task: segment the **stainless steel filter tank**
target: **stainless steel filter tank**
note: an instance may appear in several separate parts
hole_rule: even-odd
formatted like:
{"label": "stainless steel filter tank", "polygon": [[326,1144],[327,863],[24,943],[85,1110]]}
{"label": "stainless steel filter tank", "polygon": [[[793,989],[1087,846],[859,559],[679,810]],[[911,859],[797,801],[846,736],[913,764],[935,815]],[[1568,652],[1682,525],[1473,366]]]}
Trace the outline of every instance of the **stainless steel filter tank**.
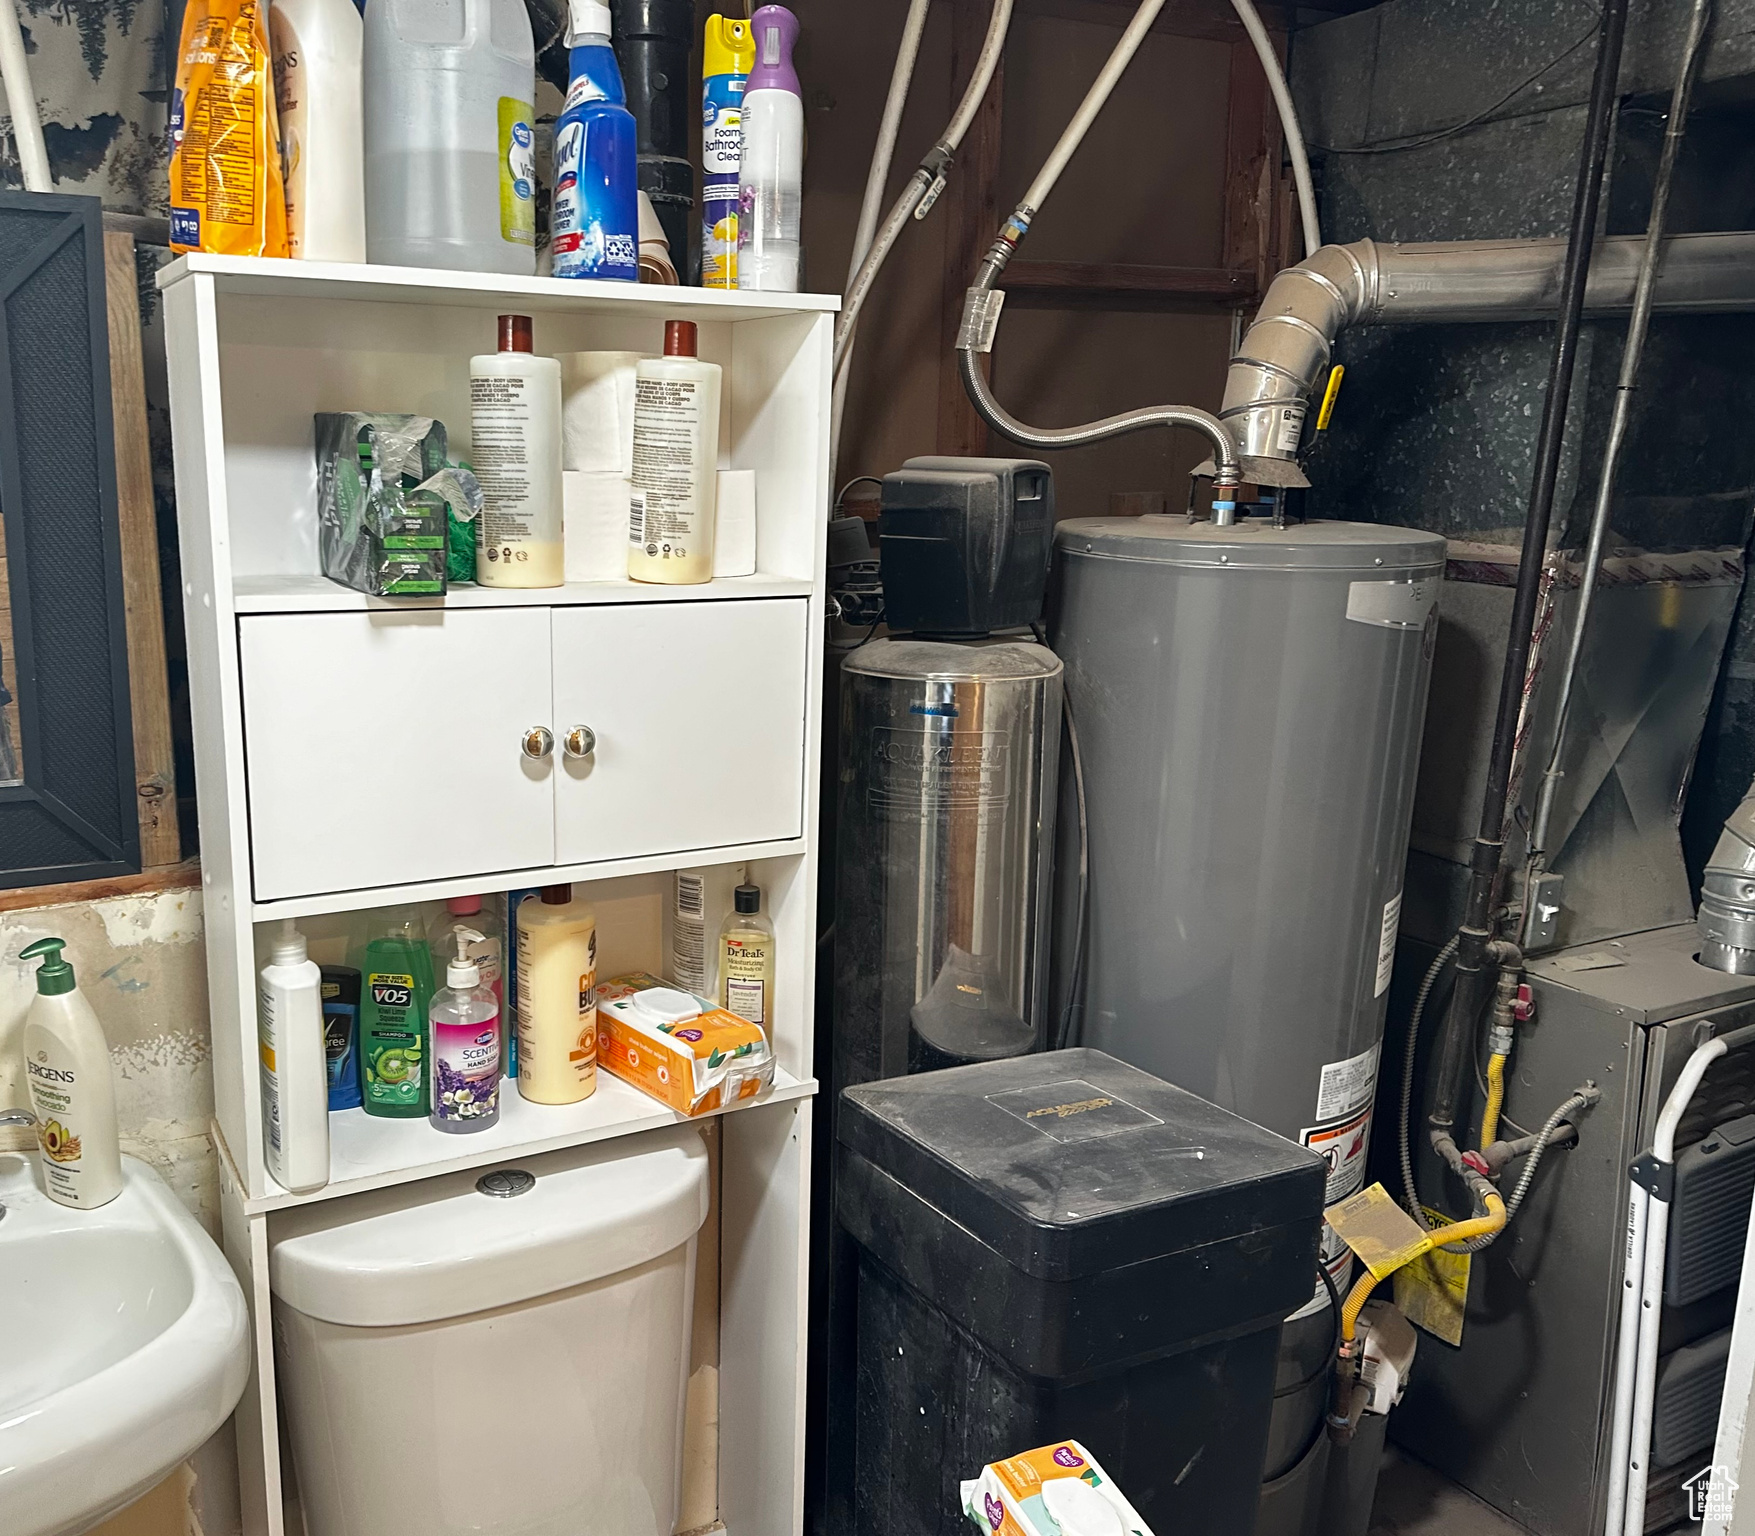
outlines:
{"label": "stainless steel filter tank", "polygon": [[1030,642],[945,643],[889,639],[862,646],[844,663],[837,860],[835,1087],[928,1067],[1021,1054],[1042,1045],[1045,1035],[1051,867],[1062,700],[1062,664],[1049,650]]}
{"label": "stainless steel filter tank", "polygon": [[[1333,521],[1278,528],[1261,519],[1228,527],[1150,516],[1065,522],[1058,528],[1050,622],[1083,752],[1089,810],[1091,894],[1082,1043],[1104,1050],[1319,1151],[1330,1163],[1329,1203],[1363,1183],[1446,542],[1434,533]],[[1327,1253],[1342,1284],[1351,1263],[1337,1244]]]}

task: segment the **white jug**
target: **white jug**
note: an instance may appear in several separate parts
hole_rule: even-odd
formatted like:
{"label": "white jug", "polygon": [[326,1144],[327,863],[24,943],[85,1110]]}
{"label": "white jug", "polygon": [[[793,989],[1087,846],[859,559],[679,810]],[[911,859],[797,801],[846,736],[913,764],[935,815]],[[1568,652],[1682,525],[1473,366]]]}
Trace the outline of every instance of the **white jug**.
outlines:
{"label": "white jug", "polygon": [[524,0],[370,0],[365,9],[364,96],[367,257],[373,263],[532,275],[535,269],[534,40]]}

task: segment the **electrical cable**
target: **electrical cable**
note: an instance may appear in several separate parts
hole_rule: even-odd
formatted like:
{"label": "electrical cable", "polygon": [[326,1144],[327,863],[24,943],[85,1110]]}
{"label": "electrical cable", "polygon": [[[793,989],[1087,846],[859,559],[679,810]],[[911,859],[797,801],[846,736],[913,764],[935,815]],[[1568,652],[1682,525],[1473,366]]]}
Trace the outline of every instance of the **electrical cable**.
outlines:
{"label": "electrical cable", "polygon": [[1356,156],[1391,154],[1425,147],[1466,131],[1478,125],[1572,56],[1598,34],[1601,26],[1593,22],[1592,27],[1561,53],[1513,87],[1503,96],[1477,113],[1461,122],[1406,142],[1392,144],[1354,147],[1342,147],[1313,143],[1309,146],[1323,154]]}
{"label": "electrical cable", "polygon": [[[1671,186],[1685,132],[1697,66],[1712,19],[1712,0],[1693,0],[1658,166],[1654,180],[1644,246],[1619,372],[1613,409],[1596,490],[1585,559],[1553,720],[1551,750],[1538,790],[1532,831],[1527,845],[1526,884],[1546,868],[1549,835],[1560,780],[1574,694],[1601,570],[1611,510],[1652,313],[1656,280],[1663,250]],[[1532,917],[1536,903],[1525,898]]]}
{"label": "electrical cable", "polygon": [[[1052,1049],[1064,1049],[1074,1041],[1073,1020],[1075,1013],[1082,1008],[1089,907],[1089,829],[1085,779],[1080,744],[1070,700],[1063,686],[1062,696],[1063,714],[1073,769],[1079,840],[1079,867],[1074,956],[1069,975],[1067,995]],[[1042,625],[1034,621],[1030,627],[1038,643],[1050,650]]]}
{"label": "electrical cable", "polygon": [[834,509],[838,512],[843,505],[847,492],[860,483],[871,483],[881,486],[883,482],[881,477],[870,475],[860,475],[851,478],[841,486],[834,499],[833,504]]}
{"label": "electrical cable", "polygon": [[1342,1325],[1341,1316],[1344,1304],[1333,1278],[1319,1253],[1317,1268],[1322,1284],[1326,1291],[1331,1305],[1332,1319],[1332,1329],[1331,1342],[1328,1354],[1331,1361],[1337,1356],[1342,1339]]}
{"label": "electrical cable", "polygon": [[1420,1026],[1425,1007],[1444,967],[1456,954],[1460,939],[1454,935],[1440,950],[1429,965],[1417,993],[1407,1029],[1401,1089],[1399,1152],[1405,1206],[1409,1214],[1426,1230],[1432,1229],[1418,1196],[1413,1171],[1411,1147],[1413,1087]]}
{"label": "electrical cable", "polygon": [[1279,116],[1296,187],[1306,257],[1322,245],[1315,194],[1303,134],[1278,54],[1252,0],[1232,0],[1233,7],[1258,55]]}
{"label": "electrical cable", "polygon": [[[1508,1220],[1515,1215],[1529,1191],[1540,1163],[1559,1126],[1593,1102],[1585,1090],[1576,1092],[1555,1109],[1536,1136],[1536,1144],[1531,1148],[1511,1197],[1507,1204]],[[1595,1086],[1586,1084],[1587,1089]]]}
{"label": "electrical cable", "polygon": [[832,370],[838,374],[851,347],[859,313],[896,239],[910,218],[923,218],[936,202],[958,148],[985,97],[1002,53],[1014,0],[995,0],[987,31],[968,86],[949,125],[918,166],[879,229],[846,290],[835,333]]}

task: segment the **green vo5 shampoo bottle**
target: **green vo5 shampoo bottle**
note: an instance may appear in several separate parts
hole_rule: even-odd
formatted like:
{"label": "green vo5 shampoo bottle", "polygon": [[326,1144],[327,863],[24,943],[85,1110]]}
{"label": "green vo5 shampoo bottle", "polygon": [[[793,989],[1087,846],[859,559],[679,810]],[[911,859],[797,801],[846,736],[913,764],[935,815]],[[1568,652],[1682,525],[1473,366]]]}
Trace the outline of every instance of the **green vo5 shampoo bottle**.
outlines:
{"label": "green vo5 shampoo bottle", "polygon": [[368,1114],[397,1118],[425,1118],[430,1108],[427,1067],[428,1012],[434,987],[430,950],[417,913],[399,908],[388,914],[377,935],[368,941],[362,960],[359,1035],[359,1062],[362,1106]]}

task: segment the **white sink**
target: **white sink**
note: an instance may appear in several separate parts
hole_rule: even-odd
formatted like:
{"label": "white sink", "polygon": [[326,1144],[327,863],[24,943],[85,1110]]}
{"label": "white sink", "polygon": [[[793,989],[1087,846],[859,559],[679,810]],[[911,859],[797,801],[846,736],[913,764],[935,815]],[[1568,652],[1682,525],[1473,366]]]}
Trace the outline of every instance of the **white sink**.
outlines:
{"label": "white sink", "polygon": [[40,1191],[34,1157],[0,1153],[0,1448],[0,1530],[7,1536],[76,1536],[145,1493],[222,1426],[241,1396],[249,1371],[247,1316],[243,1293],[218,1248],[149,1166],[123,1158],[123,1191],[116,1200],[94,1211],[69,1210],[52,1202]]}

